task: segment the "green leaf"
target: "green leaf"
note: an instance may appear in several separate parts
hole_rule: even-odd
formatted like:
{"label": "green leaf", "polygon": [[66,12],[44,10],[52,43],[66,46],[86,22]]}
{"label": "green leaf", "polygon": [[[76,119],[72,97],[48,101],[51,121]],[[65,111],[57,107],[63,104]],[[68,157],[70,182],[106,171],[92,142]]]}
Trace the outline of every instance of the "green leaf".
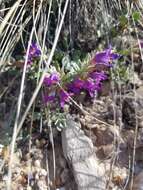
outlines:
{"label": "green leaf", "polygon": [[137,11],[135,11],[132,15],[132,16],[135,22],[136,21],[140,20],[140,13]]}
{"label": "green leaf", "polygon": [[118,33],[116,28],[114,26],[111,30],[111,36],[113,37],[117,36]]}
{"label": "green leaf", "polygon": [[121,17],[120,15],[119,22],[120,20],[120,24],[123,28],[128,22],[128,20],[126,16],[122,15]]}
{"label": "green leaf", "polygon": [[129,49],[124,49],[117,52],[120,54],[126,56],[130,54],[131,52],[131,50]]}

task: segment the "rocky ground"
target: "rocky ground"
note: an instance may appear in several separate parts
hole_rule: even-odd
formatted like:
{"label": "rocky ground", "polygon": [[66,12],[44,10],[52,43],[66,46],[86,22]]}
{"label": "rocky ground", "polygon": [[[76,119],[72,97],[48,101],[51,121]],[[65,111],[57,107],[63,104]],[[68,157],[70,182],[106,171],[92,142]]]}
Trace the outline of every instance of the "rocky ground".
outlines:
{"label": "rocky ground", "polygon": [[[84,132],[84,136],[92,140],[95,156],[100,164],[103,171],[104,169],[107,183],[105,187],[112,190],[116,189],[120,190],[124,189],[128,189],[131,182],[131,174],[133,170],[134,181],[133,190],[141,190],[143,185],[142,177],[143,163],[143,140],[142,136],[143,132],[143,125],[142,114],[143,110],[142,95],[142,85],[135,90],[136,102],[135,100],[133,91],[116,97],[106,96],[100,96],[92,105],[84,107],[83,106],[85,113],[73,114],[72,117],[75,122],[81,124],[80,128]],[[33,131],[31,135],[28,135],[21,139],[17,139],[17,147],[14,156],[14,162],[12,168],[13,173],[12,180],[13,190],[24,189],[44,190],[48,189],[75,190],[77,189],[72,165],[69,161],[65,159],[61,139],[61,134],[64,132],[58,132],[57,129],[53,129],[54,143],[54,150],[48,127],[46,125],[40,132],[39,123],[33,123]],[[8,146],[4,145],[2,138],[6,139],[6,128],[4,128],[4,122],[1,122],[1,129],[0,133],[1,137],[0,158],[2,170],[0,175],[1,179],[0,185],[0,189],[4,190],[7,180],[8,162],[9,158],[8,151]],[[26,125],[26,130],[31,126]]]}

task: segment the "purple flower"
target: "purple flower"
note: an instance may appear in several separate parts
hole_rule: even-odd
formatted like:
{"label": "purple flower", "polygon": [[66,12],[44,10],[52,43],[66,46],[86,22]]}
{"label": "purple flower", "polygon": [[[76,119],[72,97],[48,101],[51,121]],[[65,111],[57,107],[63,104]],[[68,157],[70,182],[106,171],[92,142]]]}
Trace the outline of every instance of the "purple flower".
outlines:
{"label": "purple flower", "polygon": [[103,81],[107,79],[107,74],[106,76],[105,72],[97,72],[93,71],[95,72],[90,73],[87,79],[85,80],[83,80],[79,78],[76,79],[69,84],[68,85],[68,91],[73,93],[75,94],[79,94],[83,89],[83,91],[86,90],[92,98],[93,97],[94,97],[96,91],[100,90],[101,89],[101,85]]}
{"label": "purple flower", "polygon": [[30,47],[28,57],[28,64],[31,64],[34,57],[35,58],[36,58],[40,56],[41,54],[41,52],[37,44],[33,43],[30,45]]}
{"label": "purple flower", "polygon": [[107,79],[107,75],[103,72],[96,72],[94,73],[96,77],[95,80],[96,80],[96,84],[97,90],[100,90],[102,82]]}
{"label": "purple flower", "polygon": [[88,92],[91,97],[95,97],[94,96],[96,89],[96,84],[90,77],[89,79],[85,81],[84,85],[84,89],[88,91]]}
{"label": "purple flower", "polygon": [[96,54],[92,61],[93,64],[102,64],[107,66],[111,66],[112,61],[117,59],[120,58],[120,55],[116,53],[112,53],[112,50],[110,46],[109,48],[102,52],[96,53]]}
{"label": "purple flower", "polygon": [[43,103],[46,104],[49,102],[53,102],[55,100],[55,96],[53,95],[44,95],[43,98]]}
{"label": "purple flower", "polygon": [[104,74],[99,72],[95,72],[93,73],[92,74],[90,79],[89,77],[87,81],[86,79],[84,86],[84,89],[88,91],[89,95],[92,97],[94,97],[95,93],[96,92],[100,90],[101,88],[102,82],[107,79],[107,76]]}
{"label": "purple flower", "polygon": [[100,81],[108,79],[107,78],[107,74],[106,76],[105,72],[101,71],[103,72],[95,72],[95,71],[89,74],[89,76],[93,79],[97,81],[99,81],[100,79]]}
{"label": "purple flower", "polygon": [[72,92],[76,94],[79,94],[82,89],[84,85],[84,81],[78,78],[76,79],[69,84],[68,85],[68,89],[71,93]]}
{"label": "purple flower", "polygon": [[60,81],[60,77],[59,74],[55,72],[56,73],[52,73],[49,77],[45,77],[43,82],[46,86],[50,87],[52,85],[56,84]]}
{"label": "purple flower", "polygon": [[66,102],[69,102],[71,94],[72,95],[74,94],[70,93],[69,93],[63,90],[60,90],[59,94],[60,98],[60,104],[62,108],[63,108]]}

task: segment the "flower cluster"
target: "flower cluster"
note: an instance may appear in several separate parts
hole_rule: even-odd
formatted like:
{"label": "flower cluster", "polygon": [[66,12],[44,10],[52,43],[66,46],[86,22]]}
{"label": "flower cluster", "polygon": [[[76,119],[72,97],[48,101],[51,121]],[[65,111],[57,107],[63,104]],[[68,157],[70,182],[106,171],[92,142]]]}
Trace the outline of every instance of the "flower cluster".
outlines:
{"label": "flower cluster", "polygon": [[107,76],[105,72],[98,72],[94,71],[94,72],[89,73],[86,78],[87,79],[75,78],[68,86],[68,92],[71,92],[76,95],[80,94],[81,91],[85,91],[92,97],[94,97],[96,91],[100,90],[101,88],[102,81],[106,80],[107,78]]}
{"label": "flower cluster", "polygon": [[[107,79],[108,78],[107,73],[106,71],[102,70],[98,70],[95,68],[99,65],[104,65],[108,70],[112,65],[114,60],[120,59],[120,55],[116,53],[113,53],[111,47],[110,47],[104,51],[95,54],[94,58],[90,61],[86,71],[86,76],[85,74],[81,75],[74,75],[70,81],[63,84],[62,78],[59,73],[55,72],[54,72],[48,76],[45,77],[43,83],[46,88],[50,89],[48,94],[44,95],[44,99],[43,99],[45,104],[52,102],[55,102],[55,100],[59,100],[60,102],[60,106],[63,108],[65,104],[69,102],[70,101],[70,97],[74,98],[76,96],[80,95],[81,92],[89,93],[87,94],[92,98],[95,96],[96,92],[97,92],[101,89],[103,81]],[[62,84],[62,89],[61,86],[57,84]]]}
{"label": "flower cluster", "polygon": [[112,66],[113,59],[114,60],[121,58],[120,57],[120,55],[116,53],[113,53],[112,50],[111,45],[109,48],[102,52],[97,53],[93,59],[92,62],[94,64],[101,64],[106,66],[110,66],[108,67]]}
{"label": "flower cluster", "polygon": [[69,96],[72,95],[68,93],[62,89],[58,89],[57,86],[57,85],[60,81],[60,77],[59,73],[55,72],[54,72],[48,76],[45,77],[43,83],[44,85],[50,89],[50,91],[48,95],[44,95],[43,98],[44,103],[46,104],[48,102],[54,102],[57,98],[56,93],[58,93],[60,101],[61,108],[62,107],[64,107],[65,102],[68,102],[69,100]]}
{"label": "flower cluster", "polygon": [[41,53],[41,52],[37,44],[36,43],[32,43],[30,46],[28,57],[28,64],[31,64],[35,58],[36,58],[40,57]]}
{"label": "flower cluster", "polygon": [[43,83],[47,86],[49,87],[59,82],[60,81],[60,77],[58,73],[55,72],[53,73],[49,76],[46,76],[44,79]]}

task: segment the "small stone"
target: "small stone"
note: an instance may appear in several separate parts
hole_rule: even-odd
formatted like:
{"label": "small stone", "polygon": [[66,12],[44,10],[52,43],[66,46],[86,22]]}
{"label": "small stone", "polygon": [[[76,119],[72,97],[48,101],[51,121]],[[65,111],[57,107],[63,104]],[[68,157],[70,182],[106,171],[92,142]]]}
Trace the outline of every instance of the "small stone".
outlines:
{"label": "small stone", "polygon": [[15,173],[19,175],[21,172],[21,168],[19,167],[15,167],[14,169],[14,173]]}
{"label": "small stone", "polygon": [[65,190],[65,187],[60,187],[62,188],[58,188],[55,190]]}
{"label": "small stone", "polygon": [[29,186],[28,185],[27,190],[32,190],[32,188],[33,187]]}
{"label": "small stone", "polygon": [[24,157],[26,161],[30,161],[29,160],[31,156],[30,155],[30,153],[27,153]]}
{"label": "small stone", "polygon": [[40,168],[41,167],[41,163],[40,160],[35,160],[34,165],[36,167]]}
{"label": "small stone", "polygon": [[18,186],[18,190],[23,190],[25,189],[21,186]]}
{"label": "small stone", "polygon": [[6,175],[3,176],[3,181],[7,181],[8,180],[8,176]]}
{"label": "small stone", "polygon": [[45,181],[41,180],[40,179],[37,183],[37,185],[39,189],[40,190],[47,190],[47,186]]}
{"label": "small stone", "polygon": [[44,139],[41,139],[40,142],[40,146],[42,147],[48,142]]}
{"label": "small stone", "polygon": [[45,180],[46,177],[42,175],[42,177],[40,174],[39,179],[40,180]]}
{"label": "small stone", "polygon": [[4,145],[0,144],[0,157],[2,155],[3,151]]}
{"label": "small stone", "polygon": [[47,176],[47,171],[45,169],[41,169],[40,173],[38,174],[41,176]]}
{"label": "small stone", "polygon": [[39,180],[39,174],[37,172],[35,175],[35,180]]}
{"label": "small stone", "polygon": [[33,167],[33,171],[36,173],[39,173],[41,169],[42,168],[36,167],[34,169]]}
{"label": "small stone", "polygon": [[40,142],[37,138],[35,142],[35,143],[37,147],[40,147]]}

